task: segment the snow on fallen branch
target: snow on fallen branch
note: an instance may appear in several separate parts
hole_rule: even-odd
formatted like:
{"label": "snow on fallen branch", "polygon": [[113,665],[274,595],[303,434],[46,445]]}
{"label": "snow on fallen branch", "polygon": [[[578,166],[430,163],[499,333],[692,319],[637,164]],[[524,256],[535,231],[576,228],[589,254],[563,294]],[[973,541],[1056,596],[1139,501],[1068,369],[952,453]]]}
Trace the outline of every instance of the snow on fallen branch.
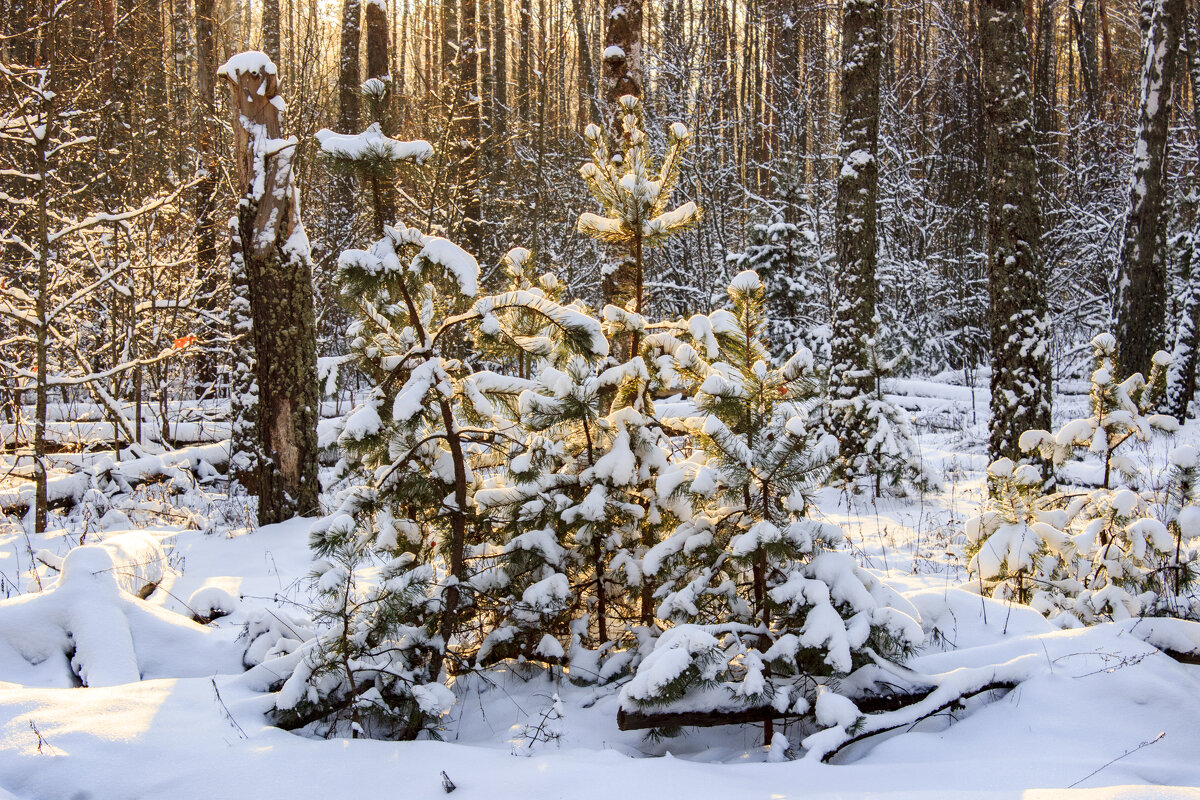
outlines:
{"label": "snow on fallen branch", "polygon": [[[185,448],[158,455],[147,455],[126,461],[117,462],[107,458],[78,472],[47,479],[47,497],[50,508],[70,508],[78,504],[86,492],[95,489],[107,495],[132,491],[138,486],[157,481],[170,481],[181,490],[194,484],[197,478],[204,479],[216,473],[216,468],[225,465],[229,459],[229,441]],[[35,501],[35,485],[31,482],[19,486],[0,489],[0,513],[10,514],[23,512],[32,508]]]}
{"label": "snow on fallen branch", "polygon": [[991,691],[1014,689],[1019,683],[1047,670],[1045,661],[1033,654],[1026,654],[1003,664],[972,668],[961,668],[939,675],[926,677],[935,686],[923,699],[891,711],[866,715],[849,699],[832,692],[823,692],[817,699],[815,710],[818,722],[829,727],[810,735],[802,741],[807,759],[827,761],[849,745],[875,735],[911,725],[959,704],[970,697]]}
{"label": "snow on fallen branch", "polygon": [[1200,664],[1200,623],[1187,620],[1163,617],[1153,618],[1144,617],[1124,620],[1113,624],[1130,635],[1161,651],[1166,655],[1181,663]]}
{"label": "snow on fallen branch", "polygon": [[[967,699],[991,692],[1011,690],[1028,678],[1045,671],[1044,661],[1034,654],[1027,654],[1004,664],[973,668],[960,668],[941,675],[924,676],[904,670],[904,683],[918,679],[924,687],[888,694],[875,694],[854,700],[826,689],[818,696],[815,710],[818,723],[827,727],[803,739],[807,759],[827,761],[849,746],[873,736],[909,726],[964,703]],[[785,719],[793,715],[768,705],[736,709],[713,709],[679,712],[648,712],[619,709],[618,726],[620,730],[632,730],[679,727],[706,727],[735,724],[746,724]]]}

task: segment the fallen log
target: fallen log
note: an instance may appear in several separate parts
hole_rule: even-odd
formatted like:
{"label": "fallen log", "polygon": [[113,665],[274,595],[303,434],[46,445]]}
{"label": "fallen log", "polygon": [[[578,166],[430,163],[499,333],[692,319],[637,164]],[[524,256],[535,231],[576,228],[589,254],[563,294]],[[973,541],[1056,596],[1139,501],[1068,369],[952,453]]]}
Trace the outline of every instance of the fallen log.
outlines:
{"label": "fallen log", "polygon": [[[908,706],[901,706],[879,715],[874,718],[876,725],[867,725],[868,730],[856,735],[852,736],[821,756],[821,761],[827,763],[839,753],[854,744],[875,736],[902,728],[908,727],[955,707],[961,707],[969,698],[996,691],[1010,691],[1018,685],[1016,681],[996,681],[954,697],[920,714],[914,719],[904,719],[891,724],[877,724],[890,713],[897,712]],[[864,710],[862,704],[858,704],[860,711]],[[932,689],[926,696],[932,694]]]}
{"label": "fallen log", "polygon": [[[618,726],[621,731],[682,727],[712,727],[726,725],[746,724],[795,719],[799,715],[779,711],[771,706],[758,706],[744,709],[683,712],[630,711],[623,708],[618,710]],[[852,700],[861,712],[868,714],[894,711],[919,702],[930,696],[936,688],[930,687],[916,691],[884,695],[870,695]]]}

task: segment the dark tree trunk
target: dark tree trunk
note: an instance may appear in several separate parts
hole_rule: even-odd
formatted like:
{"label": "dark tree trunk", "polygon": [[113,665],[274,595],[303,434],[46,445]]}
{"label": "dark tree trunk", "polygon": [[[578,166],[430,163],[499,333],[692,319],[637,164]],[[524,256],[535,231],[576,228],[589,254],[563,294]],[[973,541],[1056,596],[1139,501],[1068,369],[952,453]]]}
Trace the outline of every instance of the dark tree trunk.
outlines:
{"label": "dark tree trunk", "polygon": [[[603,66],[602,83],[607,111],[611,120],[610,137],[619,144],[624,135],[619,99],[626,94],[642,98],[641,28],[642,22],[642,0],[605,0],[605,49],[602,55]],[[629,253],[614,254],[616,263],[602,277],[602,297],[604,303],[624,307],[633,302],[635,312],[641,312],[641,239],[637,236]],[[634,355],[617,350],[617,358]]]}
{"label": "dark tree trunk", "polygon": [[1057,136],[1057,129],[1055,109],[1057,90],[1055,52],[1055,27],[1054,0],[1039,0],[1038,33],[1034,87],[1035,91],[1034,106],[1037,141],[1039,148],[1041,175],[1045,189],[1049,191],[1053,180],[1053,151]]}
{"label": "dark tree trunk", "polygon": [[598,123],[602,120],[597,95],[593,57],[583,12],[583,0],[571,0],[571,6],[572,16],[575,28],[582,89],[587,101],[584,105],[584,113],[590,120]]}
{"label": "dark tree trunk", "polygon": [[275,62],[280,62],[280,43],[281,39],[280,32],[281,23],[280,18],[280,0],[262,0],[262,35],[263,51]]}
{"label": "dark tree trunk", "polygon": [[641,32],[643,13],[643,0],[605,0],[605,50],[602,55],[604,95],[609,114],[613,115],[613,135],[620,135],[618,99],[626,94],[641,98],[643,89]]}
{"label": "dark tree trunk", "polygon": [[237,215],[237,248],[234,257],[244,262],[252,317],[258,392],[258,439],[264,459],[258,466],[259,524],[277,523],[297,514],[310,514],[318,511],[317,454],[316,427],[319,407],[313,286],[307,241],[299,217],[298,189],[293,182],[294,139],[283,139],[279,109],[271,102],[279,92],[273,69],[227,72],[230,81],[238,183],[243,192]]}
{"label": "dark tree trunk", "polygon": [[982,0],[979,17],[989,173],[988,192],[988,267],[992,367],[989,451],[993,458],[1022,456],[1017,442],[1024,430],[1050,427],[1051,375],[1047,335],[1048,317],[1044,271],[1038,249],[1041,227],[1036,161],[1033,138],[1033,115],[1029,68],[1029,50],[1022,0]]}
{"label": "dark tree trunk", "polygon": [[388,25],[386,11],[378,0],[369,0],[366,5],[365,13],[366,23],[367,55],[367,78],[380,78],[389,74],[388,45]]}
{"label": "dark tree trunk", "polygon": [[[361,76],[360,72],[361,8],[360,0],[343,0],[338,77],[338,131],[345,134],[357,134],[360,129],[361,103]],[[330,209],[328,234],[336,253],[354,245],[357,210],[355,199],[355,182],[351,176],[335,173],[330,182]]]}
{"label": "dark tree trunk", "polygon": [[[870,391],[869,358],[866,341],[876,333],[876,283],[878,168],[877,154],[882,56],[881,41],[882,14],[879,0],[845,0],[843,21],[841,103],[843,109],[836,205],[836,237],[838,260],[837,295],[831,343],[832,379],[836,399],[847,400]],[[843,462],[852,477],[856,462],[866,450],[867,422],[850,406],[846,411],[834,414]]]}
{"label": "dark tree trunk", "polygon": [[[1200,235],[1200,211],[1194,203],[1187,203],[1193,215],[1190,232],[1180,234],[1182,240],[1176,249],[1179,254],[1178,267],[1182,293],[1179,304],[1172,362],[1168,374],[1167,412],[1182,422],[1185,418],[1196,389],[1196,374],[1200,341],[1200,264],[1196,263],[1197,240]],[[1200,124],[1200,104],[1196,100],[1196,93],[1200,88],[1200,41],[1197,36],[1197,23],[1200,18],[1189,14],[1193,18],[1184,22],[1185,49],[1191,89],[1194,121]]]}
{"label": "dark tree trunk", "polygon": [[[201,118],[198,139],[203,174],[196,188],[196,218],[197,258],[200,270],[207,276],[215,274],[217,259],[217,240],[218,224],[215,213],[217,172],[218,167],[214,143],[216,44],[214,33],[215,0],[196,0],[196,24],[197,81]],[[207,291],[215,290],[215,282],[206,279],[204,285]]]}
{"label": "dark tree trunk", "polygon": [[1185,15],[1185,0],[1154,0],[1146,41],[1139,117],[1130,190],[1130,202],[1117,276],[1114,310],[1118,366],[1122,375],[1149,370],[1154,353],[1165,346],[1166,285],[1167,281],[1163,243],[1166,221],[1166,190],[1165,185],[1169,128],[1181,31]]}
{"label": "dark tree trunk", "polygon": [[338,122],[340,132],[348,134],[358,133],[360,113],[360,71],[361,7],[360,0],[344,0],[342,14],[338,88],[339,113]]}
{"label": "dark tree trunk", "polygon": [[477,0],[463,0],[460,14],[459,71],[458,78],[460,95],[456,105],[458,129],[457,141],[459,166],[458,183],[463,195],[462,207],[463,245],[472,254],[481,255],[483,250],[480,155],[482,134],[481,125],[481,104],[479,100],[479,81],[480,55],[477,36]]}
{"label": "dark tree trunk", "polygon": [[509,111],[508,80],[507,65],[508,61],[507,40],[507,0],[491,0],[493,20],[492,47],[493,51],[492,68],[492,135],[495,141],[494,148],[498,155],[503,153],[506,146],[508,136],[507,125]]}
{"label": "dark tree trunk", "polygon": [[532,11],[531,0],[519,0],[519,26],[520,36],[517,57],[517,96],[518,114],[522,122],[529,122],[532,117],[533,90],[531,86],[533,52],[535,47],[532,31]]}

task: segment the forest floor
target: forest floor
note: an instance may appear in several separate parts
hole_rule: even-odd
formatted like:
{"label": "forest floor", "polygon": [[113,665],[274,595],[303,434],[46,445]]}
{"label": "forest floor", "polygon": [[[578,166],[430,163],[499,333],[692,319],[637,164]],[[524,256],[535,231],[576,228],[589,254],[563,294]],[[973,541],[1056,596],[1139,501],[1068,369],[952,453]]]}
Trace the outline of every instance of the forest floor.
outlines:
{"label": "forest floor", "polygon": [[[909,665],[918,672],[939,673],[1036,657],[1045,667],[1010,693],[972,701],[967,708],[856,744],[826,765],[789,751],[787,761],[763,747],[761,725],[687,730],[683,736],[655,740],[616,727],[619,684],[575,686],[561,670],[509,665],[458,680],[458,702],[440,730],[443,741],[399,743],[304,738],[269,726],[263,714],[273,701],[243,673],[243,626],[259,610],[309,602],[307,519],[251,530],[244,507],[220,494],[217,483],[155,484],[132,490],[120,506],[75,512],[58,531],[31,536],[10,516],[0,529],[0,658],[0,800],[176,798],[443,797],[442,772],[458,786],[455,798],[701,798],[822,798],[876,796],[895,798],[1200,797],[1200,666],[1180,664],[1131,633],[1130,621],[1062,632],[1028,607],[984,599],[970,589],[961,554],[963,521],[977,511],[983,494],[985,393],[934,381],[896,381],[891,388],[916,418],[926,466],[939,485],[924,494],[876,501],[824,490],[820,513],[846,530],[845,544],[865,566],[906,596],[919,609],[928,640]],[[160,583],[146,601],[122,600],[126,625],[100,618],[97,630],[132,638],[137,680],[83,690],[55,636],[33,628],[32,619],[68,630],[71,616],[99,611],[60,604],[44,614],[30,611],[57,574],[51,565],[81,542],[106,542],[135,529],[168,553]],[[202,627],[190,622],[196,597],[232,598],[232,613]],[[1060,397],[1056,422],[1082,412],[1083,396]],[[1200,426],[1190,423],[1174,442],[1200,445]],[[76,652],[118,645],[76,638]],[[1155,442],[1142,455],[1160,461],[1165,443]],[[803,734],[784,729],[793,743]]]}

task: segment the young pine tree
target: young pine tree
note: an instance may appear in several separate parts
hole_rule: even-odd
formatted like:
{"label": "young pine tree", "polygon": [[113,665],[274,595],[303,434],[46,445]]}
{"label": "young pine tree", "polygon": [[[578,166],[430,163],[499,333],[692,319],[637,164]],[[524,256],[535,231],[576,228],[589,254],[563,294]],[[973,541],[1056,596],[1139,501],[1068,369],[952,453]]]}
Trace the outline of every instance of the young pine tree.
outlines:
{"label": "young pine tree", "polygon": [[[481,351],[507,345],[541,353],[549,346],[595,358],[608,354],[598,321],[529,290],[476,298],[479,269],[476,259],[449,241],[410,229],[385,228],[385,235],[368,250],[347,250],[340,259],[343,298],[358,316],[350,329],[357,366],[374,385],[366,400],[347,417],[339,441],[349,467],[366,479],[363,485],[347,489],[341,511],[313,527],[312,541],[318,564],[316,579],[329,629],[309,650],[281,695],[280,711],[302,711],[299,721],[334,718],[350,709],[387,717],[364,733],[410,737],[433,724],[448,698],[444,685],[447,661],[468,662],[474,633],[466,628],[477,599],[467,559],[485,547],[490,528],[473,501],[482,476],[511,439],[512,420],[505,412],[528,382],[475,370],[448,351],[471,336]],[[509,326],[526,313],[543,316],[551,337],[521,337]],[[360,584],[365,567],[381,569],[375,585]],[[381,668],[377,658],[399,659]]]}
{"label": "young pine tree", "polygon": [[768,223],[756,223],[751,229],[749,243],[743,252],[729,254],[727,261],[740,270],[754,270],[766,286],[766,301],[769,320],[766,338],[773,361],[779,364],[803,345],[812,347],[812,331],[824,318],[827,288],[816,235],[808,228],[778,218]]}
{"label": "young pine tree", "polygon": [[[680,177],[683,155],[690,141],[690,134],[686,126],[678,122],[669,125],[667,149],[657,173],[651,168],[648,138],[644,127],[642,107],[638,97],[627,95],[619,99],[620,118],[624,131],[616,136],[620,146],[611,148],[603,130],[595,124],[588,124],[584,136],[591,152],[591,159],[581,167],[580,172],[589,190],[601,207],[601,214],[586,212],[579,215],[577,226],[580,232],[616,247],[620,253],[618,261],[603,275],[605,303],[640,316],[646,307],[645,272],[647,251],[660,246],[669,238],[700,221],[701,212],[695,203],[690,201],[668,211],[671,195]],[[626,353],[638,354],[640,333],[634,329]]]}
{"label": "young pine tree", "polygon": [[1011,459],[1001,458],[989,465],[987,478],[989,498],[981,513],[966,522],[968,571],[978,579],[980,589],[996,598],[1028,603],[1049,587],[1052,580],[1061,576],[1063,566],[1074,557],[1074,544],[1061,529],[1063,519],[1051,509],[1042,491],[1042,477],[1037,467],[1027,464],[1018,466]]}
{"label": "young pine tree", "polygon": [[691,434],[695,452],[659,480],[659,493],[685,499],[679,512],[683,522],[645,557],[644,570],[658,579],[659,616],[676,624],[656,644],[622,692],[623,710],[705,706],[717,712],[768,706],[780,715],[808,713],[821,686],[869,661],[868,648],[889,656],[899,654],[920,640],[920,630],[904,604],[843,554],[829,551],[843,537],[839,528],[810,518],[809,493],[821,484],[836,456],[836,441],[810,426],[810,412],[817,400],[811,354],[803,348],[778,369],[767,366],[765,290],[756,274],[747,270],[734,278],[728,290],[731,309],[709,315],[707,327],[696,323],[691,328],[716,340],[716,354],[708,361],[690,346],[674,347],[675,369],[695,382],[696,416],[677,421]]}
{"label": "young pine tree", "polygon": [[1177,575],[1185,587],[1189,571],[1176,555],[1186,560],[1190,537],[1169,524],[1191,502],[1186,468],[1176,467],[1162,493],[1164,513],[1156,515],[1154,480],[1131,451],[1133,442],[1149,443],[1154,428],[1171,432],[1178,426],[1173,418],[1151,413],[1163,392],[1169,357],[1157,353],[1149,382],[1137,372],[1120,383],[1114,379],[1116,365],[1115,338],[1103,334],[1092,341],[1095,357],[1088,417],[1070,421],[1056,432],[1030,430],[1018,437],[1021,448],[1036,452],[1060,474],[1060,483],[1090,483],[1097,488],[1046,494],[1037,469],[1028,465],[1017,468],[1007,459],[998,460],[989,470],[989,509],[968,523],[972,571],[999,596],[1029,603],[1064,627],[1137,615],[1167,608],[1174,602],[1172,579]]}

